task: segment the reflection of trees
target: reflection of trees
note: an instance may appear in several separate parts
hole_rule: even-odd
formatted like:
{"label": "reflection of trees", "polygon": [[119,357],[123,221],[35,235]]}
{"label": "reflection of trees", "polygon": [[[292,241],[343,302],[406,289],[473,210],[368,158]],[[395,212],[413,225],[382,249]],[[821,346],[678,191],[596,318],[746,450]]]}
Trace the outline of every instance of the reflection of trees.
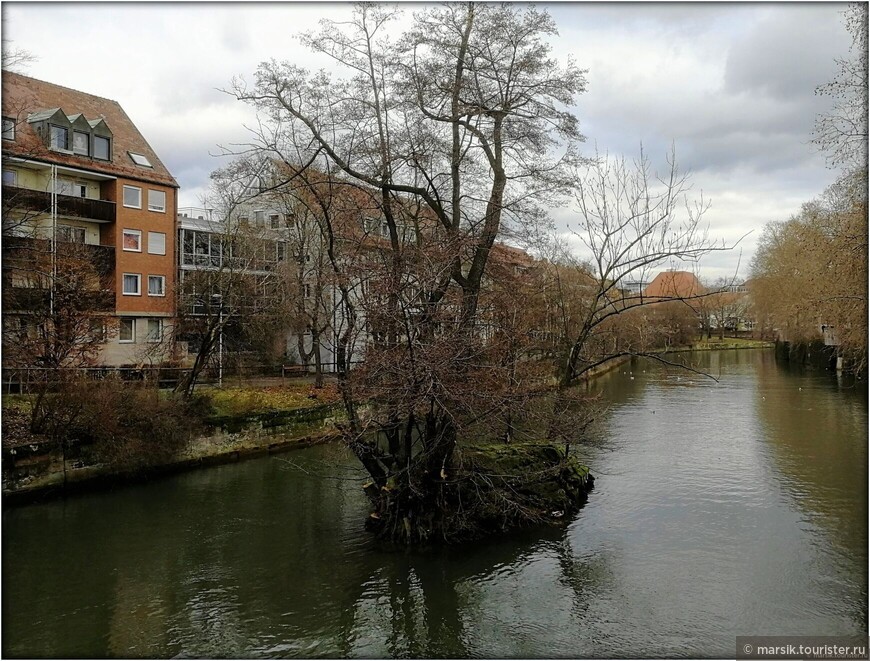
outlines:
{"label": "reflection of trees", "polygon": [[[493,592],[511,585],[518,575],[535,582],[538,575],[524,573],[543,558],[558,565],[558,580],[544,578],[548,587],[573,602],[581,614],[604,573],[564,547],[565,529],[537,529],[468,547],[411,553],[376,549],[359,524],[367,504],[357,481],[345,480],[340,466],[355,466],[340,447],[321,447],[283,456],[198,471],[111,493],[84,496],[15,511],[4,522],[4,607],[4,650],[9,656],[160,657],[179,655],[200,657],[291,656],[362,656],[467,657],[476,654],[475,613],[493,609]],[[536,609],[540,596],[530,592],[522,607]],[[550,616],[542,611],[541,624]]]}
{"label": "reflection of trees", "polygon": [[[759,392],[766,398],[756,398],[757,415],[763,424],[772,455],[784,478],[784,487],[793,495],[795,504],[812,515],[817,523],[835,534],[835,541],[854,559],[866,558],[867,538],[867,388],[859,390],[836,390],[832,376],[828,381],[825,374],[789,369],[774,362],[771,358],[758,363]],[[859,566],[867,568],[863,560]]]}
{"label": "reflection of trees", "polygon": [[567,535],[555,548],[559,565],[561,570],[559,580],[570,592],[572,603],[572,615],[579,619],[584,617],[590,607],[590,596],[598,594],[613,581],[605,555],[598,555],[589,560],[578,558],[571,548],[570,540]]}
{"label": "reflection of trees", "polygon": [[108,571],[92,573],[89,569],[102,562],[102,554],[77,542],[82,539],[95,539],[102,524],[98,519],[78,519],[76,501],[69,501],[7,510],[3,512],[2,656],[6,658],[17,657],[44,658],[58,656],[60,650],[69,658],[98,658],[106,654],[103,647],[109,619],[113,578]]}

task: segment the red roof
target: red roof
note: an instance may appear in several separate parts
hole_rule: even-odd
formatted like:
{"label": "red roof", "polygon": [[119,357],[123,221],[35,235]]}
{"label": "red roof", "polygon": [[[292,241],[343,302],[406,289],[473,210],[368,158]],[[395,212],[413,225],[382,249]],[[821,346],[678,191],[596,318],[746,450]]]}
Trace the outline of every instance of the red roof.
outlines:
{"label": "red roof", "polygon": [[[2,71],[2,115],[15,120],[15,140],[3,140],[3,154],[74,167],[119,176],[177,187],[176,181],[120,105],[115,101],[7,71]],[[80,113],[91,122],[102,119],[112,134],[112,161],[101,161],[88,156],[62,153],[48,149],[27,119],[30,114],[59,108],[67,116],[73,118]],[[128,152],[144,155],[153,167],[145,167],[134,164]]]}
{"label": "red roof", "polygon": [[644,296],[667,298],[680,298],[700,295],[705,292],[704,287],[693,273],[685,271],[666,271],[658,274],[644,291]]}

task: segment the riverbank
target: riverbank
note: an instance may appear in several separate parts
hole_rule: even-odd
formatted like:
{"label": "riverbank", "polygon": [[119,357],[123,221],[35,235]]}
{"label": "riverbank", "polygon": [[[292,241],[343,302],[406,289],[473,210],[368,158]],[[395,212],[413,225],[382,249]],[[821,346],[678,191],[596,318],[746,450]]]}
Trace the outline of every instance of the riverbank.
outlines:
{"label": "riverbank", "polygon": [[751,349],[774,348],[776,344],[772,341],[758,340],[742,338],[725,338],[721,340],[709,339],[694,343],[689,346],[662,349],[666,353],[675,353],[699,351],[732,350],[733,349]]}
{"label": "riverbank", "polygon": [[[329,390],[314,395],[328,400],[322,404],[298,388],[234,389],[212,392],[211,413],[203,418],[196,434],[191,435],[172,453],[159,452],[147,454],[141,451],[122,458],[108,457],[88,443],[56,443],[40,437],[23,437],[27,442],[3,437],[3,506],[26,503],[90,489],[99,489],[148,480],[163,475],[306,447],[336,438],[335,423],[342,410]],[[8,414],[27,403],[19,398],[11,404],[4,402],[4,412]],[[295,406],[284,410],[275,408],[281,405]]]}
{"label": "riverbank", "polygon": [[[155,457],[135,455],[128,461],[103,462],[78,446],[63,447],[44,441],[29,443],[10,443],[3,439],[3,504],[10,505],[45,499],[76,491],[111,487],[203,467],[235,462],[243,459],[288,451],[336,439],[335,419],[343,413],[334,386],[316,392],[299,385],[283,387],[210,389],[204,391],[212,411],[204,420],[202,433],[191,436],[175,453]],[[724,341],[698,343],[690,347],[668,348],[668,353],[773,347],[773,343],[726,337]],[[583,379],[588,382],[629,362],[634,356],[627,355],[616,357],[591,370]]]}

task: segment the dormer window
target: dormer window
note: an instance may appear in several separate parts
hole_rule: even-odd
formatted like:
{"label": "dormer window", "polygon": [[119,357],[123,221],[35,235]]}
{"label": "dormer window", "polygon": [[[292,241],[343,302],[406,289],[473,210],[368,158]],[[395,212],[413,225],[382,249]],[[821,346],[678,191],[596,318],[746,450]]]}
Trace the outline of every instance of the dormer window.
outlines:
{"label": "dormer window", "polygon": [[12,118],[6,117],[2,117],[2,138],[8,140],[15,140],[15,122]]}
{"label": "dormer window", "polygon": [[95,159],[106,160],[110,160],[110,139],[105,137],[94,135],[94,147],[93,156]]}
{"label": "dormer window", "polygon": [[78,131],[73,131],[73,152],[78,155],[89,155],[89,135],[90,134]]}
{"label": "dormer window", "polygon": [[[83,157],[89,157],[105,161],[111,161],[112,157],[111,142],[113,134],[102,118],[89,120],[81,113],[67,115],[62,108],[51,108],[36,111],[27,115],[27,121],[50,149],[56,151]],[[6,120],[11,118],[4,118],[4,138],[6,138]],[[14,125],[10,128],[14,131]]]}
{"label": "dormer window", "polygon": [[50,127],[50,148],[54,150],[61,150],[66,151],[68,148],[69,133],[68,128],[52,125]]}
{"label": "dormer window", "polygon": [[127,152],[135,164],[145,167],[153,167],[147,157],[141,154],[136,153],[132,152]]}

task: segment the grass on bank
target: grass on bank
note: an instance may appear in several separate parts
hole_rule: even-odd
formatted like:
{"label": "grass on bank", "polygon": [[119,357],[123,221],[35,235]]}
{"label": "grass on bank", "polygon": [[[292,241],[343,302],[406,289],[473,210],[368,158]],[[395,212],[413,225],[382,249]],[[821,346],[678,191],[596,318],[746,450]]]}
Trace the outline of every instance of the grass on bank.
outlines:
{"label": "grass on bank", "polygon": [[700,349],[719,349],[742,348],[761,348],[769,346],[774,346],[772,342],[748,338],[728,338],[720,339],[716,337],[696,341],[691,348]]}
{"label": "grass on bank", "polygon": [[309,408],[340,401],[340,395],[335,384],[326,384],[320,389],[308,384],[291,384],[286,386],[264,387],[232,387],[220,389],[214,388],[204,388],[197,391],[199,395],[207,398],[215,415],[222,416],[234,416]]}

